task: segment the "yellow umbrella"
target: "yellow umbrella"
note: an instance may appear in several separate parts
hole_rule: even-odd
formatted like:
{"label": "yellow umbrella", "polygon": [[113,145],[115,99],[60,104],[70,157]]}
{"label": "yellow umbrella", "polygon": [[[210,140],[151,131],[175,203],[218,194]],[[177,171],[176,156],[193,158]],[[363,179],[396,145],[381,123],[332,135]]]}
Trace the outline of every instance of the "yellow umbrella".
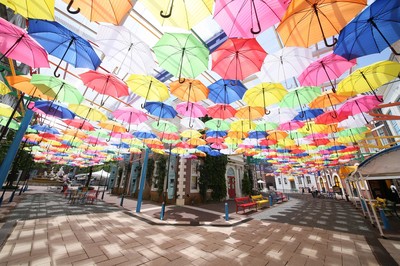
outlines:
{"label": "yellow umbrella", "polygon": [[371,91],[379,101],[383,101],[377,97],[375,91],[376,89],[398,77],[400,70],[400,63],[392,61],[380,61],[359,69],[358,69],[351,74],[340,82],[337,87],[337,94],[346,95],[350,94],[352,96],[362,93],[366,92]]}
{"label": "yellow umbrella", "polygon": [[189,145],[195,146],[204,145],[207,143],[204,139],[198,138],[190,138],[190,139],[186,141]]}
{"label": "yellow umbrella", "polygon": [[181,136],[185,138],[197,138],[201,137],[201,133],[200,133],[196,130],[189,129],[182,131],[180,135]]}
{"label": "yellow umbrella", "polygon": [[9,93],[10,92],[11,92],[7,85],[5,84],[1,81],[0,82],[0,95],[4,95]]}
{"label": "yellow umbrella", "polygon": [[[10,106],[6,104],[0,103],[0,116],[9,117],[11,116],[14,109]],[[14,118],[20,116],[20,115],[17,111],[16,113],[15,111]]]}
{"label": "yellow umbrella", "polygon": [[85,119],[86,120],[87,119],[93,121],[105,121],[108,119],[107,118],[103,113],[98,110],[88,106],[81,104],[70,104],[68,107],[70,110],[79,116]]}
{"label": "yellow umbrella", "polygon": [[53,91],[49,91],[48,93],[44,94],[39,88],[34,85],[30,83],[30,78],[25,76],[7,76],[6,79],[9,84],[14,88],[30,96],[36,98],[34,97],[40,98],[44,100],[54,100],[54,99],[56,95]]}
{"label": "yellow umbrella", "polygon": [[[144,75],[133,74],[126,80],[126,84],[128,85],[132,92],[144,98],[146,103],[147,100],[154,101],[159,101],[161,102],[167,100],[170,96],[167,86],[163,83],[152,76]],[[145,106],[143,104],[142,108]]]}
{"label": "yellow umbrella", "polygon": [[195,25],[204,19],[208,16],[212,15],[214,1],[212,0],[193,1],[179,0],[156,0],[158,1],[150,0],[140,0],[154,15],[157,20],[164,26],[170,26],[177,27],[189,30]]}
{"label": "yellow umbrella", "polygon": [[247,132],[251,130],[255,130],[256,125],[254,122],[250,121],[247,119],[240,119],[231,123],[230,127],[232,131],[236,131],[243,132],[243,133]]}
{"label": "yellow umbrella", "polygon": [[188,153],[187,149],[183,148],[175,147],[177,148],[173,148],[171,151],[171,153],[183,155]]}
{"label": "yellow umbrella", "polygon": [[54,13],[55,0],[0,0],[0,4],[3,4],[13,10],[17,13],[26,18],[41,19],[45,20],[54,21],[55,20]]}
{"label": "yellow umbrella", "polygon": [[288,92],[281,83],[273,83],[265,82],[251,88],[245,92],[243,97],[243,101],[250,106],[257,106],[266,108],[266,107],[276,103],[279,103],[282,99]]}
{"label": "yellow umbrella", "polygon": [[303,127],[298,129],[297,131],[301,133],[307,134],[316,133],[316,132],[320,133],[326,130],[328,126],[324,124],[316,124],[313,122],[306,122],[304,126]]}

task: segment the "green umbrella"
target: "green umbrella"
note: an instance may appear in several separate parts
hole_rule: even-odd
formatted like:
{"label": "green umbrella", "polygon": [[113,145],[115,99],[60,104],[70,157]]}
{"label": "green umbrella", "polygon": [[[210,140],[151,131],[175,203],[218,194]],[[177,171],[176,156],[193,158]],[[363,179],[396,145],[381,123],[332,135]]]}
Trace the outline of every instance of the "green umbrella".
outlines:
{"label": "green umbrella", "polygon": [[358,127],[356,128],[351,128],[343,130],[338,132],[339,137],[346,137],[353,136],[359,134],[365,133],[369,129],[366,127]]}
{"label": "green umbrella", "polygon": [[280,107],[295,108],[301,107],[301,112],[304,117],[303,105],[305,105],[309,103],[314,99],[321,94],[321,88],[319,87],[311,86],[308,86],[304,87],[299,87],[292,90],[284,96],[280,103]]}
{"label": "green umbrella", "polygon": [[206,127],[212,130],[216,130],[220,131],[229,130],[230,128],[230,123],[227,122],[221,119],[215,118],[216,119],[212,119],[206,122],[205,123]]}
{"label": "green umbrella", "polygon": [[67,83],[63,80],[52,76],[37,74],[33,74],[30,83],[34,85],[44,94],[50,96],[55,94],[55,100],[66,103],[73,104],[80,104],[84,100],[83,96],[80,91],[71,85]]}
{"label": "green umbrella", "polygon": [[[19,128],[19,123],[14,120],[11,120],[10,124],[8,126],[9,129],[18,130]],[[0,116],[0,125],[2,126],[6,126],[7,123],[9,119],[8,117]]]}
{"label": "green umbrella", "polygon": [[162,120],[158,120],[160,121],[156,121],[151,124],[152,127],[157,130],[164,133],[173,133],[178,131],[178,130],[177,126],[172,123],[168,121]]}
{"label": "green umbrella", "polygon": [[256,122],[256,126],[255,130],[258,131],[263,131],[276,130],[278,126],[278,124],[273,122],[263,121],[259,122]]}
{"label": "green umbrella", "polygon": [[97,138],[108,138],[110,134],[107,130],[101,129],[97,129],[94,131],[84,131],[86,134]]}
{"label": "green umbrella", "polygon": [[156,44],[153,48],[158,61],[159,65],[179,79],[179,82],[185,82],[181,78],[182,76],[192,78],[196,77],[208,68],[209,50],[197,38],[190,34],[182,33],[165,33]]}

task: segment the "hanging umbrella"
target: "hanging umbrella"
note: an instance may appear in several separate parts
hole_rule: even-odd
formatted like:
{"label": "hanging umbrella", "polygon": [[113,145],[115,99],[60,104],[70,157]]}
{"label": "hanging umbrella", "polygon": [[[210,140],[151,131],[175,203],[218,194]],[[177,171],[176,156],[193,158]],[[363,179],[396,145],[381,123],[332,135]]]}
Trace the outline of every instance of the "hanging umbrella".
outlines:
{"label": "hanging umbrella", "polygon": [[152,127],[157,130],[162,132],[163,133],[174,133],[178,131],[178,129],[176,125],[168,121],[164,120],[159,120],[161,121],[156,121],[151,124]]}
{"label": "hanging umbrella", "polygon": [[[20,125],[19,124],[19,123],[12,119],[8,126],[9,129],[18,130]],[[0,116],[0,125],[4,127],[5,126],[7,125],[9,119],[8,117]]]}
{"label": "hanging umbrella", "polygon": [[208,16],[212,14],[214,0],[195,1],[175,0],[161,0],[157,1],[145,0],[140,1],[146,6],[149,11],[153,13],[156,19],[164,26],[170,26],[177,27],[189,30],[195,25],[200,22]]}
{"label": "hanging umbrella", "polygon": [[55,17],[54,16],[54,12],[55,0],[31,0],[27,1],[9,0],[0,0],[0,4],[3,4],[11,9],[16,13],[21,15],[22,17],[26,18],[43,19],[51,21],[54,21]]}
{"label": "hanging umbrella", "polygon": [[337,46],[334,49],[335,54],[341,55],[345,58],[349,59],[357,58],[362,56],[381,52],[389,46],[394,54],[399,55],[399,51],[395,51],[392,44],[400,39],[400,18],[399,1],[395,0],[376,0],[359,14],[349,23],[342,30],[339,35]]}
{"label": "hanging umbrella", "polygon": [[312,52],[310,49],[297,47],[284,47],[284,48],[274,53],[270,54],[266,57],[259,76],[261,80],[265,81],[276,82],[280,82],[301,74],[305,68],[309,66],[313,61]]}
{"label": "hanging umbrella", "polygon": [[279,130],[289,131],[293,131],[303,127],[305,125],[304,122],[295,120],[291,121],[290,121],[280,124],[278,127]]}
{"label": "hanging umbrella", "polygon": [[193,146],[197,146],[195,147],[199,146],[207,144],[205,143],[207,142],[203,139],[199,138],[191,138],[186,141],[189,145]]}
{"label": "hanging umbrella", "polygon": [[1,52],[0,61],[5,57],[11,58],[21,62],[34,68],[46,67],[47,69],[49,66],[48,57],[46,52],[41,45],[36,42],[25,30],[18,27],[9,22],[2,18],[0,18],[0,54]]}
{"label": "hanging umbrella", "polygon": [[77,104],[81,103],[84,99],[80,91],[79,92],[76,88],[62,80],[52,76],[43,75],[39,74],[33,74],[30,83],[36,86],[43,94],[53,96],[51,95],[55,95],[53,98],[59,101],[72,104]]}
{"label": "hanging umbrella", "polygon": [[247,119],[240,119],[231,123],[231,130],[233,131],[246,132],[246,133],[251,130],[254,130],[256,126],[257,125],[253,122]]}
{"label": "hanging umbrella", "polygon": [[111,132],[123,133],[127,132],[126,128],[121,124],[117,122],[111,120],[107,120],[105,121],[101,121],[98,125],[103,128],[110,131]]}
{"label": "hanging umbrella", "polygon": [[258,121],[260,122],[256,122],[256,126],[255,130],[259,131],[263,130],[264,131],[274,130],[277,129],[278,125],[278,123],[271,122],[267,121]]}
{"label": "hanging umbrella", "polygon": [[[217,138],[221,138],[221,140],[222,142],[222,138],[226,136],[227,134],[227,132],[225,131],[221,131],[207,130],[206,132],[206,136],[208,140],[208,137]],[[217,142],[215,141],[208,141],[211,142]]]}
{"label": "hanging umbrella", "polygon": [[144,108],[148,100],[153,101],[165,101],[170,97],[168,89],[166,85],[155,78],[151,76],[133,74],[126,80],[126,84],[128,85],[132,92],[144,98],[145,98],[145,103],[140,107]]}
{"label": "hanging umbrella", "polygon": [[14,118],[17,117],[21,116],[18,112],[14,112],[14,108],[6,104],[0,103],[0,116],[9,117],[9,119],[12,115]]}
{"label": "hanging umbrella", "polygon": [[69,109],[77,115],[83,118],[85,119],[83,120],[98,121],[103,121],[107,120],[107,118],[103,113],[98,110],[93,108],[86,105],[80,104],[70,104],[68,107]]}
{"label": "hanging umbrella", "polygon": [[[5,95],[11,92],[7,85],[5,84],[0,80],[0,95]],[[11,83],[10,85],[12,86]]]}
{"label": "hanging umbrella", "polygon": [[299,112],[293,119],[293,120],[300,121],[305,121],[313,119],[324,113],[323,109],[307,109]]}
{"label": "hanging umbrella", "polygon": [[315,123],[320,124],[327,124],[338,123],[343,120],[347,119],[347,117],[344,113],[340,114],[337,113],[336,110],[332,110],[324,113],[318,116],[314,119]]}
{"label": "hanging umbrella", "polygon": [[280,21],[283,16],[290,1],[250,0],[238,1],[226,0],[217,0],[215,5],[214,18],[224,31],[229,37],[235,37],[250,38],[257,34],[259,34]]}
{"label": "hanging umbrella", "polygon": [[31,128],[40,132],[48,133],[53,134],[60,134],[60,132],[56,129],[55,128],[48,125],[44,125],[36,124],[32,126],[31,127]]}
{"label": "hanging umbrella", "polygon": [[346,95],[340,95],[336,93],[335,93],[331,90],[324,92],[320,95],[315,98],[308,104],[310,108],[322,108],[331,107],[334,111],[335,107],[334,106],[338,104],[342,103],[347,100],[350,97]]}
{"label": "hanging umbrella", "polygon": [[263,117],[265,113],[265,109],[262,107],[258,107],[244,106],[239,108],[238,108],[236,113],[235,116],[236,117],[240,119],[247,119],[250,121]]}
{"label": "hanging umbrella", "polygon": [[191,128],[197,130],[201,130],[205,128],[205,124],[199,119],[197,118],[185,117],[180,120],[180,124],[185,128]]}
{"label": "hanging umbrella", "polygon": [[201,137],[201,133],[200,133],[196,130],[192,129],[188,129],[183,131],[182,131],[180,135],[181,137],[188,138],[197,138]]}
{"label": "hanging umbrella", "polygon": [[129,124],[128,131],[130,131],[130,128],[131,124],[137,125],[148,120],[147,115],[142,111],[136,109],[132,107],[122,107],[112,112],[112,114],[115,118],[115,119],[123,121]]}
{"label": "hanging umbrella", "polygon": [[191,124],[191,119],[194,118],[203,117],[206,115],[207,111],[202,105],[195,103],[182,102],[182,103],[177,104],[175,110],[176,108],[177,113],[182,115],[183,116],[189,117],[189,127],[192,128],[193,126],[192,122]]}
{"label": "hanging umbrella", "polygon": [[291,91],[285,95],[280,104],[280,107],[295,108],[296,108],[300,107],[302,114],[303,112],[303,105],[305,105],[312,101],[315,98],[321,94],[321,88],[319,87],[313,87],[309,86],[311,87],[299,87]]}
{"label": "hanging umbrella", "polygon": [[117,74],[122,69],[127,73],[131,73],[147,75],[151,74],[155,66],[155,62],[151,53],[151,49],[146,43],[141,40],[130,30],[122,26],[100,25],[98,29],[95,43],[99,46],[99,48],[106,56],[103,62],[111,63],[114,66],[118,67]]}
{"label": "hanging umbrella", "polygon": [[230,124],[222,119],[214,118],[215,119],[208,120],[205,124],[206,127],[212,130],[229,130],[230,128]]}
{"label": "hanging umbrella", "polygon": [[235,130],[230,130],[229,129],[228,134],[227,136],[231,138],[239,139],[241,140],[247,137],[248,135],[248,133],[243,131],[237,131],[235,127]]}
{"label": "hanging umbrella", "polygon": [[133,3],[132,0],[108,0],[104,1],[88,0],[62,0],[67,3],[68,3],[67,10],[70,14],[76,14],[80,13],[91,21],[100,22],[106,22],[111,23],[117,25],[121,24],[125,19],[133,7]]}
{"label": "hanging umbrella", "polygon": [[243,101],[250,106],[256,107],[256,106],[260,107],[264,107],[265,112],[266,114],[266,107],[273,104],[280,102],[284,96],[288,93],[281,83],[269,83],[265,82],[251,88],[245,92],[243,97]]}
{"label": "hanging umbrella", "polygon": [[330,47],[336,44],[337,40],[335,38],[332,44],[328,44],[326,38],[338,34],[340,30],[362,10],[367,4],[367,0],[335,0],[319,1],[320,0],[302,1],[295,0],[290,3],[286,12],[281,22],[277,28],[277,30],[285,46],[295,46],[308,47],[322,40],[324,40],[326,46]]}
{"label": "hanging umbrella", "polygon": [[335,91],[335,87],[333,83],[332,84],[332,79],[336,79],[340,77],[344,72],[348,70],[356,64],[356,60],[348,60],[338,55],[334,54],[330,54],[310,64],[301,74],[298,78],[299,81],[302,86],[321,86],[324,82],[329,81],[331,85],[333,93]]}
{"label": "hanging umbrella", "polygon": [[46,94],[45,94],[34,85],[30,83],[30,77],[22,76],[7,76],[6,79],[9,84],[14,88],[20,91],[25,94],[30,96],[34,98],[40,98],[44,100],[54,100],[55,94],[56,93],[51,93],[50,91]]}
{"label": "hanging umbrella", "polygon": [[178,80],[170,83],[170,90],[171,94],[175,96],[179,99],[183,101],[190,102],[196,102],[207,99],[209,94],[209,90],[201,81],[193,79],[186,78],[184,82],[182,83]]}
{"label": "hanging umbrella", "polygon": [[370,91],[379,99],[376,95],[375,90],[381,86],[389,82],[398,77],[400,70],[400,63],[395,62],[391,61],[380,61],[359,69],[358,69],[345,78],[338,84],[337,91],[338,94],[350,94],[353,96],[362,93]]}
{"label": "hanging umbrella", "polygon": [[86,120],[78,119],[67,119],[62,121],[69,126],[71,126],[75,128],[83,130],[94,131],[95,129],[93,125],[87,121]]}
{"label": "hanging umbrella", "polygon": [[150,114],[158,117],[158,123],[160,120],[160,118],[174,118],[177,114],[177,113],[173,107],[162,102],[146,102],[144,106],[144,107]]}
{"label": "hanging umbrella", "polygon": [[243,96],[246,91],[246,89],[243,84],[239,81],[233,80],[227,80],[221,79],[217,81],[208,86],[209,90],[210,90],[209,95],[209,99],[215,103],[218,103],[229,104],[236,101],[241,100]]}
{"label": "hanging umbrella", "polygon": [[212,58],[212,70],[219,74],[224,79],[243,80],[249,76],[259,71],[267,54],[257,41],[255,38],[245,39],[236,39],[228,39],[211,54]]}
{"label": "hanging umbrella", "polygon": [[[79,75],[83,83],[88,87],[103,95],[107,95],[116,98],[118,98],[129,95],[128,87],[125,82],[121,80],[113,74],[109,73],[101,73],[93,70],[89,70],[88,72],[83,73]],[[104,105],[104,99],[102,99],[100,105]]]}
{"label": "hanging umbrella", "polygon": [[176,77],[181,83],[185,80],[180,78],[183,77],[195,78],[196,77],[208,68],[208,63],[209,51],[197,38],[190,34],[180,33],[165,33],[163,35],[153,48],[153,50],[156,55],[159,66],[166,70]]}
{"label": "hanging umbrella", "polygon": [[269,131],[268,134],[267,139],[269,140],[273,140],[277,141],[285,139],[288,135],[289,134],[284,131],[278,130],[271,130],[273,131]]}
{"label": "hanging umbrella", "polygon": [[73,119],[76,115],[70,110],[68,108],[56,103],[49,101],[35,101],[32,110],[43,115],[48,115],[60,118],[61,119]]}
{"label": "hanging umbrella", "polygon": [[234,117],[235,113],[236,113],[236,109],[234,109],[231,105],[227,104],[216,104],[207,108],[207,115],[213,118],[227,119],[228,118]]}
{"label": "hanging umbrella", "polygon": [[368,112],[383,102],[383,98],[382,96],[378,96],[376,97],[372,95],[361,95],[350,99],[343,104],[337,111],[340,115],[347,116],[352,116],[361,113],[366,123],[370,123],[364,115],[363,112]]}
{"label": "hanging umbrella", "polygon": [[29,19],[29,24],[28,33],[34,38],[52,55],[61,59],[53,74],[57,77],[61,75],[56,73],[60,65],[63,60],[78,68],[84,68],[95,69],[100,65],[101,61],[93,49],[89,42],[66,28],[57,22]]}

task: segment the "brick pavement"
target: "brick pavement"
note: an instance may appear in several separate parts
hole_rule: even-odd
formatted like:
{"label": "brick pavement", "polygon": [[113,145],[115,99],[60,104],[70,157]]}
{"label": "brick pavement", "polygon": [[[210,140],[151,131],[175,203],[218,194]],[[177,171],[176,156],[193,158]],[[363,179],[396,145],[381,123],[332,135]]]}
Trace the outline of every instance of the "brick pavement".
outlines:
{"label": "brick pavement", "polygon": [[[184,226],[172,225],[145,214],[147,209],[152,210],[160,206],[145,203],[142,209],[144,213],[139,215],[132,212],[136,202],[125,199],[124,205],[127,209],[118,207],[118,198],[109,197],[104,199],[115,204],[99,202],[94,206],[83,206],[81,211],[75,209],[71,211],[62,199],[55,205],[56,198],[52,197],[46,206],[42,201],[50,199],[41,195],[34,197],[34,191],[25,193],[21,202],[7,217],[9,222],[12,216],[16,223],[0,253],[0,265],[218,265],[372,265],[380,265],[370,244],[364,234],[355,233],[301,224],[292,224],[288,221],[280,222],[278,216],[291,216],[294,206],[301,209],[301,203],[293,201],[253,214],[253,219],[230,226]],[[257,216],[269,213],[276,220]],[[29,209],[29,200],[36,207]],[[305,217],[296,216],[296,222]],[[372,236],[377,234],[373,231],[368,231]],[[56,212],[57,206],[64,211]],[[244,217],[238,214],[238,219]]]}

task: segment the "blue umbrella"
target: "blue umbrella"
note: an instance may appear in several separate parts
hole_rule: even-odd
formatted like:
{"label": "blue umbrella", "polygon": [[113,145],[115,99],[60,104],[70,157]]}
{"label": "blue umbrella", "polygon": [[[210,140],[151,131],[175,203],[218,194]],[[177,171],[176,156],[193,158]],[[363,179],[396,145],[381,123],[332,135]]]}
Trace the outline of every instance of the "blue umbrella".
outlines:
{"label": "blue umbrella", "polygon": [[199,145],[201,146],[197,146],[196,149],[201,151],[204,152],[208,153],[209,152],[212,150],[208,145]]}
{"label": "blue umbrella", "polygon": [[327,149],[329,151],[336,151],[345,149],[347,147],[344,145],[335,145],[337,146],[333,146]]}
{"label": "blue umbrella", "polygon": [[226,131],[219,131],[209,130],[207,131],[206,132],[206,136],[209,137],[219,138],[220,137],[224,137],[228,134],[227,133]]}
{"label": "blue umbrella", "polygon": [[221,156],[222,155],[219,151],[215,150],[212,150],[207,153],[207,154],[211,156]]}
{"label": "blue umbrella", "polygon": [[56,129],[47,125],[44,125],[36,124],[30,127],[33,129],[41,132],[42,132],[54,134],[60,134],[60,132]]}
{"label": "blue umbrella", "polygon": [[34,108],[39,110],[48,115],[54,116],[63,119],[73,119],[75,116],[75,114],[67,108],[52,101],[40,101],[40,100],[35,102],[34,107]]}
{"label": "blue umbrella", "polygon": [[262,139],[266,137],[267,137],[268,133],[264,131],[249,131],[249,133],[248,138],[255,139]]}
{"label": "blue umbrella", "polygon": [[392,46],[392,44],[400,39],[400,0],[377,0],[373,3],[357,16],[347,25],[340,32],[337,44],[333,52],[349,60],[374,53],[378,53],[389,47],[395,55],[400,55],[400,53],[395,51]]}
{"label": "blue umbrella", "polygon": [[56,73],[60,65],[63,60],[76,67],[81,68],[87,68],[95,70],[102,62],[88,41],[74,33],[55,21],[50,21],[31,19],[29,21],[28,33],[41,44],[48,53],[56,57],[61,59],[54,72],[54,76],[58,77],[61,75]]}
{"label": "blue umbrella", "polygon": [[209,90],[209,94],[208,98],[215,103],[229,104],[236,101],[241,100],[243,96],[247,89],[244,86],[240,81],[227,79],[221,79],[208,86]]}
{"label": "blue umbrella", "polygon": [[158,137],[154,134],[155,133],[144,131],[137,131],[133,133],[134,136],[139,139],[156,138]]}
{"label": "blue umbrella", "polygon": [[324,113],[323,109],[309,109],[299,112],[293,119],[293,120],[300,121],[306,121],[314,118]]}
{"label": "blue umbrella", "polygon": [[144,107],[150,114],[158,117],[158,124],[160,119],[161,118],[174,118],[177,114],[177,113],[173,107],[162,102],[146,102],[144,106]]}

